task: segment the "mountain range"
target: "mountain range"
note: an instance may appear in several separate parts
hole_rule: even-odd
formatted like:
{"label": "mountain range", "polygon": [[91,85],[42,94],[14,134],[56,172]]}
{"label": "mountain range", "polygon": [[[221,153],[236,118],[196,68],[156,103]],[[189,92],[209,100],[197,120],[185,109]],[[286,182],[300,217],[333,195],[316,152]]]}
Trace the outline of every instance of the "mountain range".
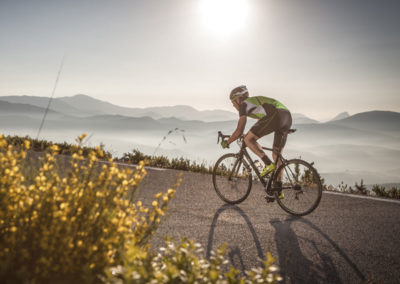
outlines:
{"label": "mountain range", "polygon": [[[127,108],[118,106],[83,95],[53,99],[40,137],[51,141],[73,143],[75,137],[86,132],[90,137],[88,144],[104,143],[116,156],[136,148],[148,154],[161,154],[173,157],[182,156],[211,164],[222,154],[226,153],[216,144],[217,132],[222,131],[226,134],[232,133],[237,123],[237,114],[223,110],[199,111],[188,106],[157,107],[147,108]],[[368,111],[349,116],[347,113],[340,114],[330,121],[322,123],[311,119],[304,115],[298,114],[293,115],[297,132],[289,137],[285,153],[287,157],[301,157],[309,161],[313,161],[321,174],[329,184],[338,184],[342,181],[352,185],[362,177],[367,184],[400,182],[400,113],[387,111]],[[21,96],[0,97],[0,133],[5,134],[36,137],[38,129],[50,98]],[[260,139],[262,145],[272,145],[272,135]],[[247,131],[254,121],[249,120]],[[236,146],[232,143],[231,150],[235,150]]]}
{"label": "mountain range", "polygon": [[[121,115],[131,117],[143,117],[147,116],[156,119],[169,117],[173,117],[184,120],[196,120],[208,122],[236,120],[239,114],[232,112],[218,109],[214,110],[208,110],[200,111],[190,106],[183,105],[141,108],[132,108],[119,106],[100,100],[91,97],[86,95],[79,94],[71,97],[62,97],[51,99],[50,109],[67,115],[85,117],[97,115]],[[42,108],[47,108],[49,101],[49,97],[27,96],[1,96],[0,100],[11,103],[22,104],[26,104]],[[295,113],[291,115],[296,124],[319,123],[318,121],[310,118],[302,114]]]}
{"label": "mountain range", "polygon": [[346,118],[350,116],[348,112],[343,112],[339,114],[332,119],[330,120],[332,121],[341,120]]}

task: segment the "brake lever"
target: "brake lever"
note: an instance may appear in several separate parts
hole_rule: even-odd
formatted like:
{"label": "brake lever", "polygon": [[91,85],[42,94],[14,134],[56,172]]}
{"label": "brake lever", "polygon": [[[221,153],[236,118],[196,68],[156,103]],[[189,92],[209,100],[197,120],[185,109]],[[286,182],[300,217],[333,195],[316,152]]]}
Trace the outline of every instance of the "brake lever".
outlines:
{"label": "brake lever", "polygon": [[218,145],[222,134],[221,131],[218,131],[218,138],[217,143]]}

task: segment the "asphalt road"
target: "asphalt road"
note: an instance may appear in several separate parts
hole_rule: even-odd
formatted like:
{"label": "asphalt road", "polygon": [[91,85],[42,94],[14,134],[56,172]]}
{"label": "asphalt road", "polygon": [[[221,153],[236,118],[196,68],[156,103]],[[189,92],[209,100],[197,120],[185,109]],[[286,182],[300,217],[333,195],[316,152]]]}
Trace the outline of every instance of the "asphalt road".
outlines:
{"label": "asphalt road", "polygon": [[[276,259],[285,283],[400,283],[400,203],[388,202],[324,193],[319,207],[310,215],[299,218],[290,216],[275,203],[265,203],[262,187],[258,184],[254,186],[248,198],[237,206],[227,205],[217,196],[213,188],[211,175],[184,172],[183,181],[170,205],[167,215],[152,241],[153,248],[162,247],[165,234],[176,238],[187,237],[203,245],[205,257],[209,257],[210,251],[226,243],[228,247],[228,258],[235,267],[243,271],[260,265],[259,259],[265,259],[266,253],[270,252]],[[166,190],[174,184],[179,171],[169,170],[162,171],[150,170],[139,188],[139,198],[149,205],[154,194]]]}

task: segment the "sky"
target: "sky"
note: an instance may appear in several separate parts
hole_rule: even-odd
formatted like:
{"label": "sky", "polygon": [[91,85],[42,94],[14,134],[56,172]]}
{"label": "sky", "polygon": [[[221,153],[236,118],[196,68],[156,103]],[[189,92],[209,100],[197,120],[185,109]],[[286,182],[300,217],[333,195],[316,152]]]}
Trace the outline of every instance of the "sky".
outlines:
{"label": "sky", "polygon": [[345,110],[351,114],[372,110],[400,111],[400,16],[400,1],[388,0],[334,0],[131,0],[54,0],[48,1],[0,0],[0,96],[15,95],[50,96],[63,58],[65,58],[54,97],[84,94],[119,105],[129,107],[142,107],[185,104],[200,109],[222,109],[234,111],[228,98],[230,90],[241,84],[247,85],[251,95],[261,95],[278,99],[292,111],[320,120],[328,119]]}

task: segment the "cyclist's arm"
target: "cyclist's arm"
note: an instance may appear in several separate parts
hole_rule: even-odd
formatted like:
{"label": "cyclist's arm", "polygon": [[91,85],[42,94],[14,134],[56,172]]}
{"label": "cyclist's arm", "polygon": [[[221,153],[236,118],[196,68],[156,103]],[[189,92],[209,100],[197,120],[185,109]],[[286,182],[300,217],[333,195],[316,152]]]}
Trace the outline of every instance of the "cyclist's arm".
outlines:
{"label": "cyclist's arm", "polygon": [[235,130],[227,141],[228,143],[229,144],[235,141],[236,140],[243,134],[245,127],[247,119],[247,116],[245,115],[241,116],[240,116],[236,130]]}

